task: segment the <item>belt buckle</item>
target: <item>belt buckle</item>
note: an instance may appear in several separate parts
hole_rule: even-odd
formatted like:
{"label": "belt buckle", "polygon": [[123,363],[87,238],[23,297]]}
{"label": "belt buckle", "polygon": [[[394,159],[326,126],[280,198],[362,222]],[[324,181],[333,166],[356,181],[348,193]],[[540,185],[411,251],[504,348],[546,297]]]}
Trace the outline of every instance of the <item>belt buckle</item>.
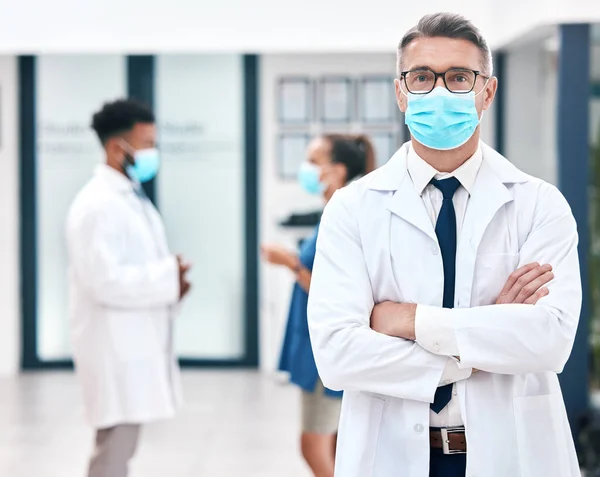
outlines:
{"label": "belt buckle", "polygon": [[456,454],[466,454],[466,451],[454,450],[450,449],[449,434],[461,433],[465,433],[465,428],[461,426],[459,427],[440,428],[442,439],[442,444],[443,454],[447,455]]}

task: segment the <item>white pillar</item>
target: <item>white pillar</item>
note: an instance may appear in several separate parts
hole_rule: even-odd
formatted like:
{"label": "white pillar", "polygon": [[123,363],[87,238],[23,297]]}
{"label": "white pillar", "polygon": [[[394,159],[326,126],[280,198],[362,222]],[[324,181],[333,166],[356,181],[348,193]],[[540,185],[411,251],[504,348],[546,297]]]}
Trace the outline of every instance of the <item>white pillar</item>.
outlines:
{"label": "white pillar", "polygon": [[19,228],[19,192],[18,97],[17,58],[13,56],[0,56],[0,376],[16,374],[19,369],[19,359],[21,343],[20,332],[21,315],[20,310]]}

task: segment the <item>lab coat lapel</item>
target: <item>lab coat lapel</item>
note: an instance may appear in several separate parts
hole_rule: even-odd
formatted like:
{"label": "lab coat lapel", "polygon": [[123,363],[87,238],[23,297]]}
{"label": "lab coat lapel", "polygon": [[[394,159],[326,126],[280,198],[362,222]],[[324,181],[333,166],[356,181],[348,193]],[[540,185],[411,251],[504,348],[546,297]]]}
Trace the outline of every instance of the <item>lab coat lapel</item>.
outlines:
{"label": "lab coat lapel", "polygon": [[512,196],[503,182],[494,171],[485,156],[481,166],[467,207],[457,251],[456,274],[456,307],[470,307],[471,296],[476,259],[479,247],[486,230],[498,211],[507,203],[513,200]]}
{"label": "lab coat lapel", "polygon": [[405,173],[403,180],[398,189],[388,199],[388,203],[387,207],[389,211],[417,228],[437,242],[434,226],[428,214],[422,199],[417,192],[408,173]]}
{"label": "lab coat lapel", "polygon": [[139,216],[151,235],[156,247],[159,258],[169,254],[168,245],[166,241],[161,219],[158,212],[150,201],[145,195],[141,186],[137,186],[141,190],[136,190],[136,186],[127,178],[117,171],[104,164],[98,166],[95,173],[109,188],[120,195],[128,207],[129,207]]}
{"label": "lab coat lapel", "polygon": [[169,250],[164,231],[162,220],[158,211],[151,201],[146,197],[136,198],[138,202],[139,210],[142,215],[155,243],[159,257],[163,257],[169,255]]}
{"label": "lab coat lapel", "polygon": [[[377,290],[376,301],[402,301],[407,295],[414,296],[409,289],[403,295],[394,267],[394,259],[404,265],[399,270],[406,269],[407,253],[411,260],[420,253],[417,249],[423,246],[428,241],[427,237],[437,243],[433,225],[422,200],[417,192],[407,171],[407,155],[410,143],[405,143],[386,164],[363,179],[369,189],[377,192],[377,207],[382,209],[373,213],[372,218],[377,226],[372,227],[373,238],[369,240],[369,263],[381,273],[376,273],[376,285],[373,290]],[[376,222],[380,212],[384,212],[382,222]],[[417,246],[411,246],[411,241],[417,239]]]}
{"label": "lab coat lapel", "polygon": [[368,189],[387,193],[383,204],[391,213],[414,226],[437,242],[434,228],[421,197],[417,192],[408,172],[407,167],[407,159],[410,143],[405,143],[394,155],[387,164],[375,171],[366,178]]}

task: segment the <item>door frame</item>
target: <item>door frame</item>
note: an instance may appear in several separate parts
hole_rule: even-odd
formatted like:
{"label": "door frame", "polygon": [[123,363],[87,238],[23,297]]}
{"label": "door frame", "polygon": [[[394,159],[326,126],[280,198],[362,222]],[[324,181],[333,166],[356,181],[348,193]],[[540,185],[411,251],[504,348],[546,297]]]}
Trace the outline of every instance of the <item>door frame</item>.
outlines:
{"label": "door frame", "polygon": [[[36,56],[27,55],[18,57],[20,150],[20,260],[21,282],[21,334],[22,338],[21,357],[21,370],[73,369],[73,360],[41,360],[38,353],[37,295],[38,290],[37,277],[38,266],[37,233],[36,106]],[[244,187],[244,248],[245,255],[244,270],[244,281],[245,285],[244,308],[245,346],[244,355],[238,359],[205,359],[181,358],[180,362],[183,367],[238,368],[257,368],[259,363],[259,304],[258,209],[259,85],[260,59],[258,55],[243,55],[244,139],[244,162],[245,170]],[[154,68],[156,57],[148,55],[127,56],[127,87],[128,95],[143,101],[153,107],[155,80]],[[146,186],[148,195],[152,200],[156,201],[156,186],[152,183]]]}

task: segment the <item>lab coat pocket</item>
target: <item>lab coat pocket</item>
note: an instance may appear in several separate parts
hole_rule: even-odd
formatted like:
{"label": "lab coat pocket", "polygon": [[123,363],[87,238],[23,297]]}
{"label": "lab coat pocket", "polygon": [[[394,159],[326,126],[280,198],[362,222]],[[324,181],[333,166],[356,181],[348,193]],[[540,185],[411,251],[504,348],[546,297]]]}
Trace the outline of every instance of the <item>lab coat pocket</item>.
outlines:
{"label": "lab coat pocket", "polygon": [[336,468],[336,475],[359,475],[363,477],[373,477],[378,445],[379,435],[386,403],[385,398],[369,393],[360,392],[351,394],[349,401],[343,410],[339,429],[338,458],[339,468]]}
{"label": "lab coat pocket", "polygon": [[156,333],[151,318],[148,314],[121,310],[111,310],[106,313],[106,320],[108,328],[108,335],[114,352],[117,359],[123,361],[130,361],[142,359],[155,355],[160,352],[158,345]]}
{"label": "lab coat pocket", "polygon": [[544,395],[514,398],[514,410],[520,472],[520,477],[564,477],[570,475],[568,449],[565,443],[565,433],[569,432],[565,427],[563,417],[563,406],[561,394],[549,394]]}
{"label": "lab coat pocket", "polygon": [[507,281],[510,274],[516,270],[519,259],[519,254],[491,253],[486,253],[477,255],[476,266],[475,283],[476,297],[475,295],[476,302],[471,304],[474,306],[484,306],[494,304]]}

